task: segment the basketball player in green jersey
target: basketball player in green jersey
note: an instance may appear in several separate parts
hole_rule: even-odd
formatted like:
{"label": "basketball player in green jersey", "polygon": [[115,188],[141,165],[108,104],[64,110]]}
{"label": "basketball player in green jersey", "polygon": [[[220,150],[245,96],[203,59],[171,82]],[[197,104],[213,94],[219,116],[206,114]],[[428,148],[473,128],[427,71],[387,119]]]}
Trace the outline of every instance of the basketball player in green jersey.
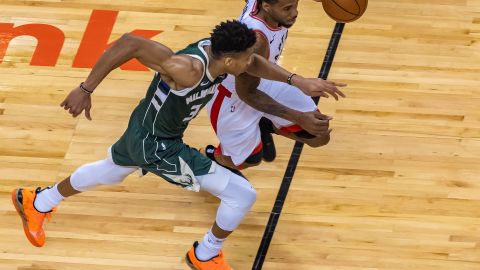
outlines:
{"label": "basketball player in green jersey", "polygon": [[[194,118],[214,94],[218,85],[225,77],[226,73],[237,75],[246,72],[252,75],[278,81],[286,81],[292,74],[253,53],[253,45],[256,40],[255,33],[239,21],[220,23],[213,31],[210,38],[199,41],[175,53],[165,46],[156,42],[126,34],[103,54],[84,83],[72,90],[60,106],[76,117],[84,111],[86,116],[90,120],[91,96],[93,91],[111,71],[131,59],[135,58],[145,65],[157,71],[145,97],[132,113],[128,126],[124,134],[108,151],[108,158],[82,166],[75,170],[72,175],[61,182],[50,187],[33,191],[23,188],[15,189],[12,193],[13,204],[21,218],[26,236],[33,245],[40,247],[45,244],[45,234],[43,224],[45,217],[50,217],[53,209],[67,197],[89,190],[101,185],[112,185],[120,183],[130,174],[139,169],[143,174],[151,172],[171,183],[193,191],[205,190],[221,200],[213,226],[200,243],[196,242],[186,255],[186,261],[192,269],[205,270],[221,270],[232,269],[224,259],[221,250],[224,241],[239,224],[256,200],[256,192],[246,179],[220,166],[194,149],[183,143],[182,136],[190,120]],[[320,80],[294,76],[292,83],[303,90],[319,95]]]}

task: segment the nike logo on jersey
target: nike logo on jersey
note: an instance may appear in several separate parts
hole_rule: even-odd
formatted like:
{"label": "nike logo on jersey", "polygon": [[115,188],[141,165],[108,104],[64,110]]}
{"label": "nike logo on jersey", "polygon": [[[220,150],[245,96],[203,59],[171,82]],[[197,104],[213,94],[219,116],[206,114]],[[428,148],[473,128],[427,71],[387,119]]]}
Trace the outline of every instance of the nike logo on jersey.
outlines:
{"label": "nike logo on jersey", "polygon": [[215,92],[215,87],[211,87],[206,89],[205,89],[199,92],[195,93],[190,96],[186,98],[186,104],[188,105],[190,103],[199,99],[205,98],[208,95],[213,95]]}
{"label": "nike logo on jersey", "polygon": [[210,84],[209,80],[208,82],[203,82],[199,85],[203,87],[204,86],[206,86]]}

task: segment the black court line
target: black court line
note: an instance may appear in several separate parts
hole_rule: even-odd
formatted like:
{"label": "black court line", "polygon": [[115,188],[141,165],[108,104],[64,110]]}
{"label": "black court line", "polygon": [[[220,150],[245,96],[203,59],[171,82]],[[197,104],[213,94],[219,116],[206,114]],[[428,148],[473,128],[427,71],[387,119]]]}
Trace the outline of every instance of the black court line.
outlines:
{"label": "black court line", "polygon": [[[278,193],[272,210],[260,245],[253,265],[252,270],[261,270],[267,254],[269,246],[273,236],[287,195],[303,148],[304,143],[296,142],[293,149]],[[334,30],[332,34],[328,48],[318,77],[323,79],[327,79],[331,67],[334,59],[335,54],[343,32],[345,23],[336,23]],[[313,98],[317,105],[319,101],[319,97]]]}

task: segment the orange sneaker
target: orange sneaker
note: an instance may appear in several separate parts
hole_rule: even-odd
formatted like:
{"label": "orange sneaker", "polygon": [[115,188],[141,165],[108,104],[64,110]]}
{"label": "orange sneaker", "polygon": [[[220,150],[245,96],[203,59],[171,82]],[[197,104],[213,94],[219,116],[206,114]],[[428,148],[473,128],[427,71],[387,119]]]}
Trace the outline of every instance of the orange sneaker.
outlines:
{"label": "orange sneaker", "polygon": [[12,201],[16,209],[22,220],[24,231],[28,239],[34,246],[38,247],[42,247],[45,243],[45,233],[43,229],[43,224],[46,217],[50,221],[51,214],[55,209],[47,213],[43,213],[36,210],[34,206],[34,201],[37,194],[42,190],[38,187],[34,192],[27,189],[18,188],[12,191]]}
{"label": "orange sneaker", "polygon": [[224,259],[224,256],[222,251],[215,257],[207,261],[201,261],[197,258],[195,254],[195,250],[198,245],[198,242],[196,241],[186,255],[186,262],[190,267],[193,270],[233,270]]}

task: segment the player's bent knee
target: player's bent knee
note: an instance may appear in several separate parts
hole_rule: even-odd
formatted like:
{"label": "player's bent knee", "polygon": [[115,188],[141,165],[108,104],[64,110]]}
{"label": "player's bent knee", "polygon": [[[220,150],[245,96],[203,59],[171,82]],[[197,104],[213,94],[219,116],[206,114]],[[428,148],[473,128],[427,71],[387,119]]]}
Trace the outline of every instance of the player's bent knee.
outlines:
{"label": "player's bent knee", "polygon": [[227,200],[226,203],[232,203],[231,206],[233,208],[248,212],[253,205],[256,201],[257,197],[257,193],[254,187],[244,178],[236,174],[232,174],[228,188],[232,195],[232,200]]}
{"label": "player's bent knee", "polygon": [[227,231],[231,231],[235,230],[256,201],[257,195],[256,191],[250,183],[244,178],[229,171],[229,180],[227,185],[217,197],[221,200],[217,213],[216,221],[218,226],[223,230]]}
{"label": "player's bent knee", "polygon": [[257,191],[253,188],[251,188],[247,190],[246,191],[244,194],[243,201],[241,205],[239,206],[241,207],[249,210],[257,200]]}
{"label": "player's bent knee", "polygon": [[308,140],[307,139],[305,143],[311,147],[318,148],[316,147],[321,147],[327,145],[330,141],[330,136],[328,133],[327,135],[321,136],[319,136],[313,139]]}
{"label": "player's bent knee", "polygon": [[257,200],[257,194],[256,190],[252,188],[253,189],[245,190],[246,191],[242,192],[243,196],[240,198],[239,198],[237,204],[238,202],[237,208],[242,210],[246,212],[248,212]]}

